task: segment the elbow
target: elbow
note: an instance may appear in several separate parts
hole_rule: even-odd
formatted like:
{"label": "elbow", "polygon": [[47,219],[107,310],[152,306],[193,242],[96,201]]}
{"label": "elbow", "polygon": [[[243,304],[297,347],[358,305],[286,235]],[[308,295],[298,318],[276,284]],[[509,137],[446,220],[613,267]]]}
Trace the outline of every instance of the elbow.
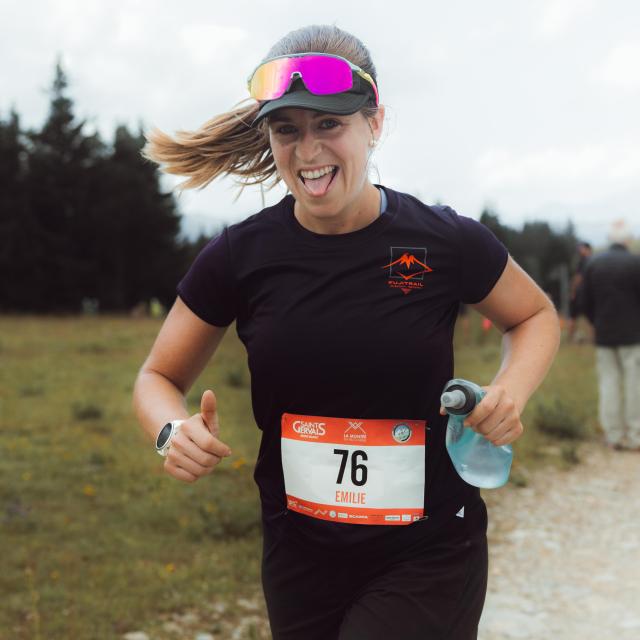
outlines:
{"label": "elbow", "polygon": [[554,303],[550,297],[545,296],[545,303],[538,312],[538,315],[544,318],[544,322],[551,336],[554,336],[559,345],[561,334],[561,319],[560,314]]}
{"label": "elbow", "polygon": [[145,377],[147,372],[145,371],[143,366],[138,372],[135,379],[133,384],[133,388],[131,398],[131,407],[137,416],[140,397],[143,393],[143,389],[144,383],[146,379]]}
{"label": "elbow", "polygon": [[538,310],[525,320],[506,329],[503,333],[507,334],[512,333],[522,329],[524,330],[529,329],[534,331],[537,336],[543,338],[544,342],[553,348],[554,354],[559,349],[561,338],[561,324],[559,314],[551,299],[545,296],[545,300]]}
{"label": "elbow", "polygon": [[186,396],[189,390],[190,386],[187,384],[171,378],[164,373],[145,364],[141,368],[138,373],[134,387],[145,380],[160,380],[163,382],[167,382],[171,385],[184,396]]}
{"label": "elbow", "polygon": [[543,335],[546,335],[549,342],[552,345],[554,356],[560,348],[562,331],[560,315],[552,301],[549,298],[549,303],[540,312],[544,318],[544,325],[542,329]]}

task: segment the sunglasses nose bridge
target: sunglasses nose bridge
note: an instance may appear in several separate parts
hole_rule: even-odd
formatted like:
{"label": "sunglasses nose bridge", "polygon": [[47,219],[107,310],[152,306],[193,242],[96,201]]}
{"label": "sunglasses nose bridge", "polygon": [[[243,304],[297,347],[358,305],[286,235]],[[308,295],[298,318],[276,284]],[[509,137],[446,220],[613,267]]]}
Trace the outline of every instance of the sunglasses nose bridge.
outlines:
{"label": "sunglasses nose bridge", "polygon": [[306,89],[306,84],[304,80],[300,71],[296,70],[291,72],[287,85],[285,89],[284,93],[287,93],[291,88],[294,83],[298,80],[304,84]]}

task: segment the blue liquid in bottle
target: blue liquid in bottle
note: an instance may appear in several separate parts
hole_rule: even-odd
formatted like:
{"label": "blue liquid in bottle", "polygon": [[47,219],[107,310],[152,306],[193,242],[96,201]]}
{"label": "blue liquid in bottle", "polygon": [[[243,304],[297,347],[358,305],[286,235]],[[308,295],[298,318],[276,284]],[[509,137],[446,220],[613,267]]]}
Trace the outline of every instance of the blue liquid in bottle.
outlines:
{"label": "blue liquid in bottle", "polygon": [[471,429],[463,425],[464,419],[484,397],[485,392],[475,383],[462,379],[452,379],[445,386],[441,399],[442,405],[449,415],[446,434],[446,448],[457,472],[464,481],[474,486],[482,488],[497,488],[504,485],[508,479],[512,462],[513,454],[511,445],[496,446]]}

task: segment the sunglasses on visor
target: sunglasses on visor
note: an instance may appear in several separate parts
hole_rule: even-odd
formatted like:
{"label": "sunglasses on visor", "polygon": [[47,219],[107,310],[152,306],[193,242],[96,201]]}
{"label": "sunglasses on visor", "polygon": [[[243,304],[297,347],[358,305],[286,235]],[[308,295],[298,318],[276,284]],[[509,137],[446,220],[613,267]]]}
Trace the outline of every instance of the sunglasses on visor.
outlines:
{"label": "sunglasses on visor", "polygon": [[377,87],[372,77],[363,70],[346,59],[336,55],[311,52],[274,57],[262,63],[253,71],[248,80],[248,88],[251,97],[259,101],[275,100],[285,94],[295,79],[301,78],[306,88],[310,93],[318,95],[336,94],[351,90],[354,84],[354,73],[370,83],[375,95],[376,106],[379,102]]}

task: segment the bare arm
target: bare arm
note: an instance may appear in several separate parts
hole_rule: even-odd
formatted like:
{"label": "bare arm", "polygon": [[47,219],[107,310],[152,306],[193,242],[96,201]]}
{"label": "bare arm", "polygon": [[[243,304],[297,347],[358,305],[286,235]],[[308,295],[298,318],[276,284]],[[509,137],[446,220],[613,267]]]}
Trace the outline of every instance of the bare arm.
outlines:
{"label": "bare arm", "polygon": [[507,444],[518,438],[523,432],[520,416],[528,400],[548,372],[559,347],[560,331],[557,313],[550,299],[510,256],[505,270],[492,290],[484,300],[471,306],[492,321],[503,334],[503,356],[500,368],[491,384],[486,389],[488,394],[467,418],[467,423],[497,445]]}
{"label": "bare arm", "polygon": [[[174,419],[190,420],[175,439],[175,452],[170,451],[165,463],[168,472],[182,480],[191,481],[211,470],[229,451],[228,447],[217,438],[219,430],[215,395],[210,391],[205,392],[201,406],[201,413],[190,417],[186,404],[185,396],[216,350],[226,331],[226,327],[216,327],[201,320],[178,297],[166,318],[148,356],[137,375],[133,392],[133,409],[142,427],[151,440],[155,440],[163,425]],[[188,459],[179,464],[177,459],[180,449]]]}
{"label": "bare arm", "polygon": [[494,323],[503,334],[503,357],[501,366],[492,383],[504,386],[510,393],[519,411],[523,410],[529,398],[545,377],[557,353],[560,339],[560,328],[556,309],[550,299],[514,260],[510,257],[505,271],[489,295],[481,302],[472,306]]}

